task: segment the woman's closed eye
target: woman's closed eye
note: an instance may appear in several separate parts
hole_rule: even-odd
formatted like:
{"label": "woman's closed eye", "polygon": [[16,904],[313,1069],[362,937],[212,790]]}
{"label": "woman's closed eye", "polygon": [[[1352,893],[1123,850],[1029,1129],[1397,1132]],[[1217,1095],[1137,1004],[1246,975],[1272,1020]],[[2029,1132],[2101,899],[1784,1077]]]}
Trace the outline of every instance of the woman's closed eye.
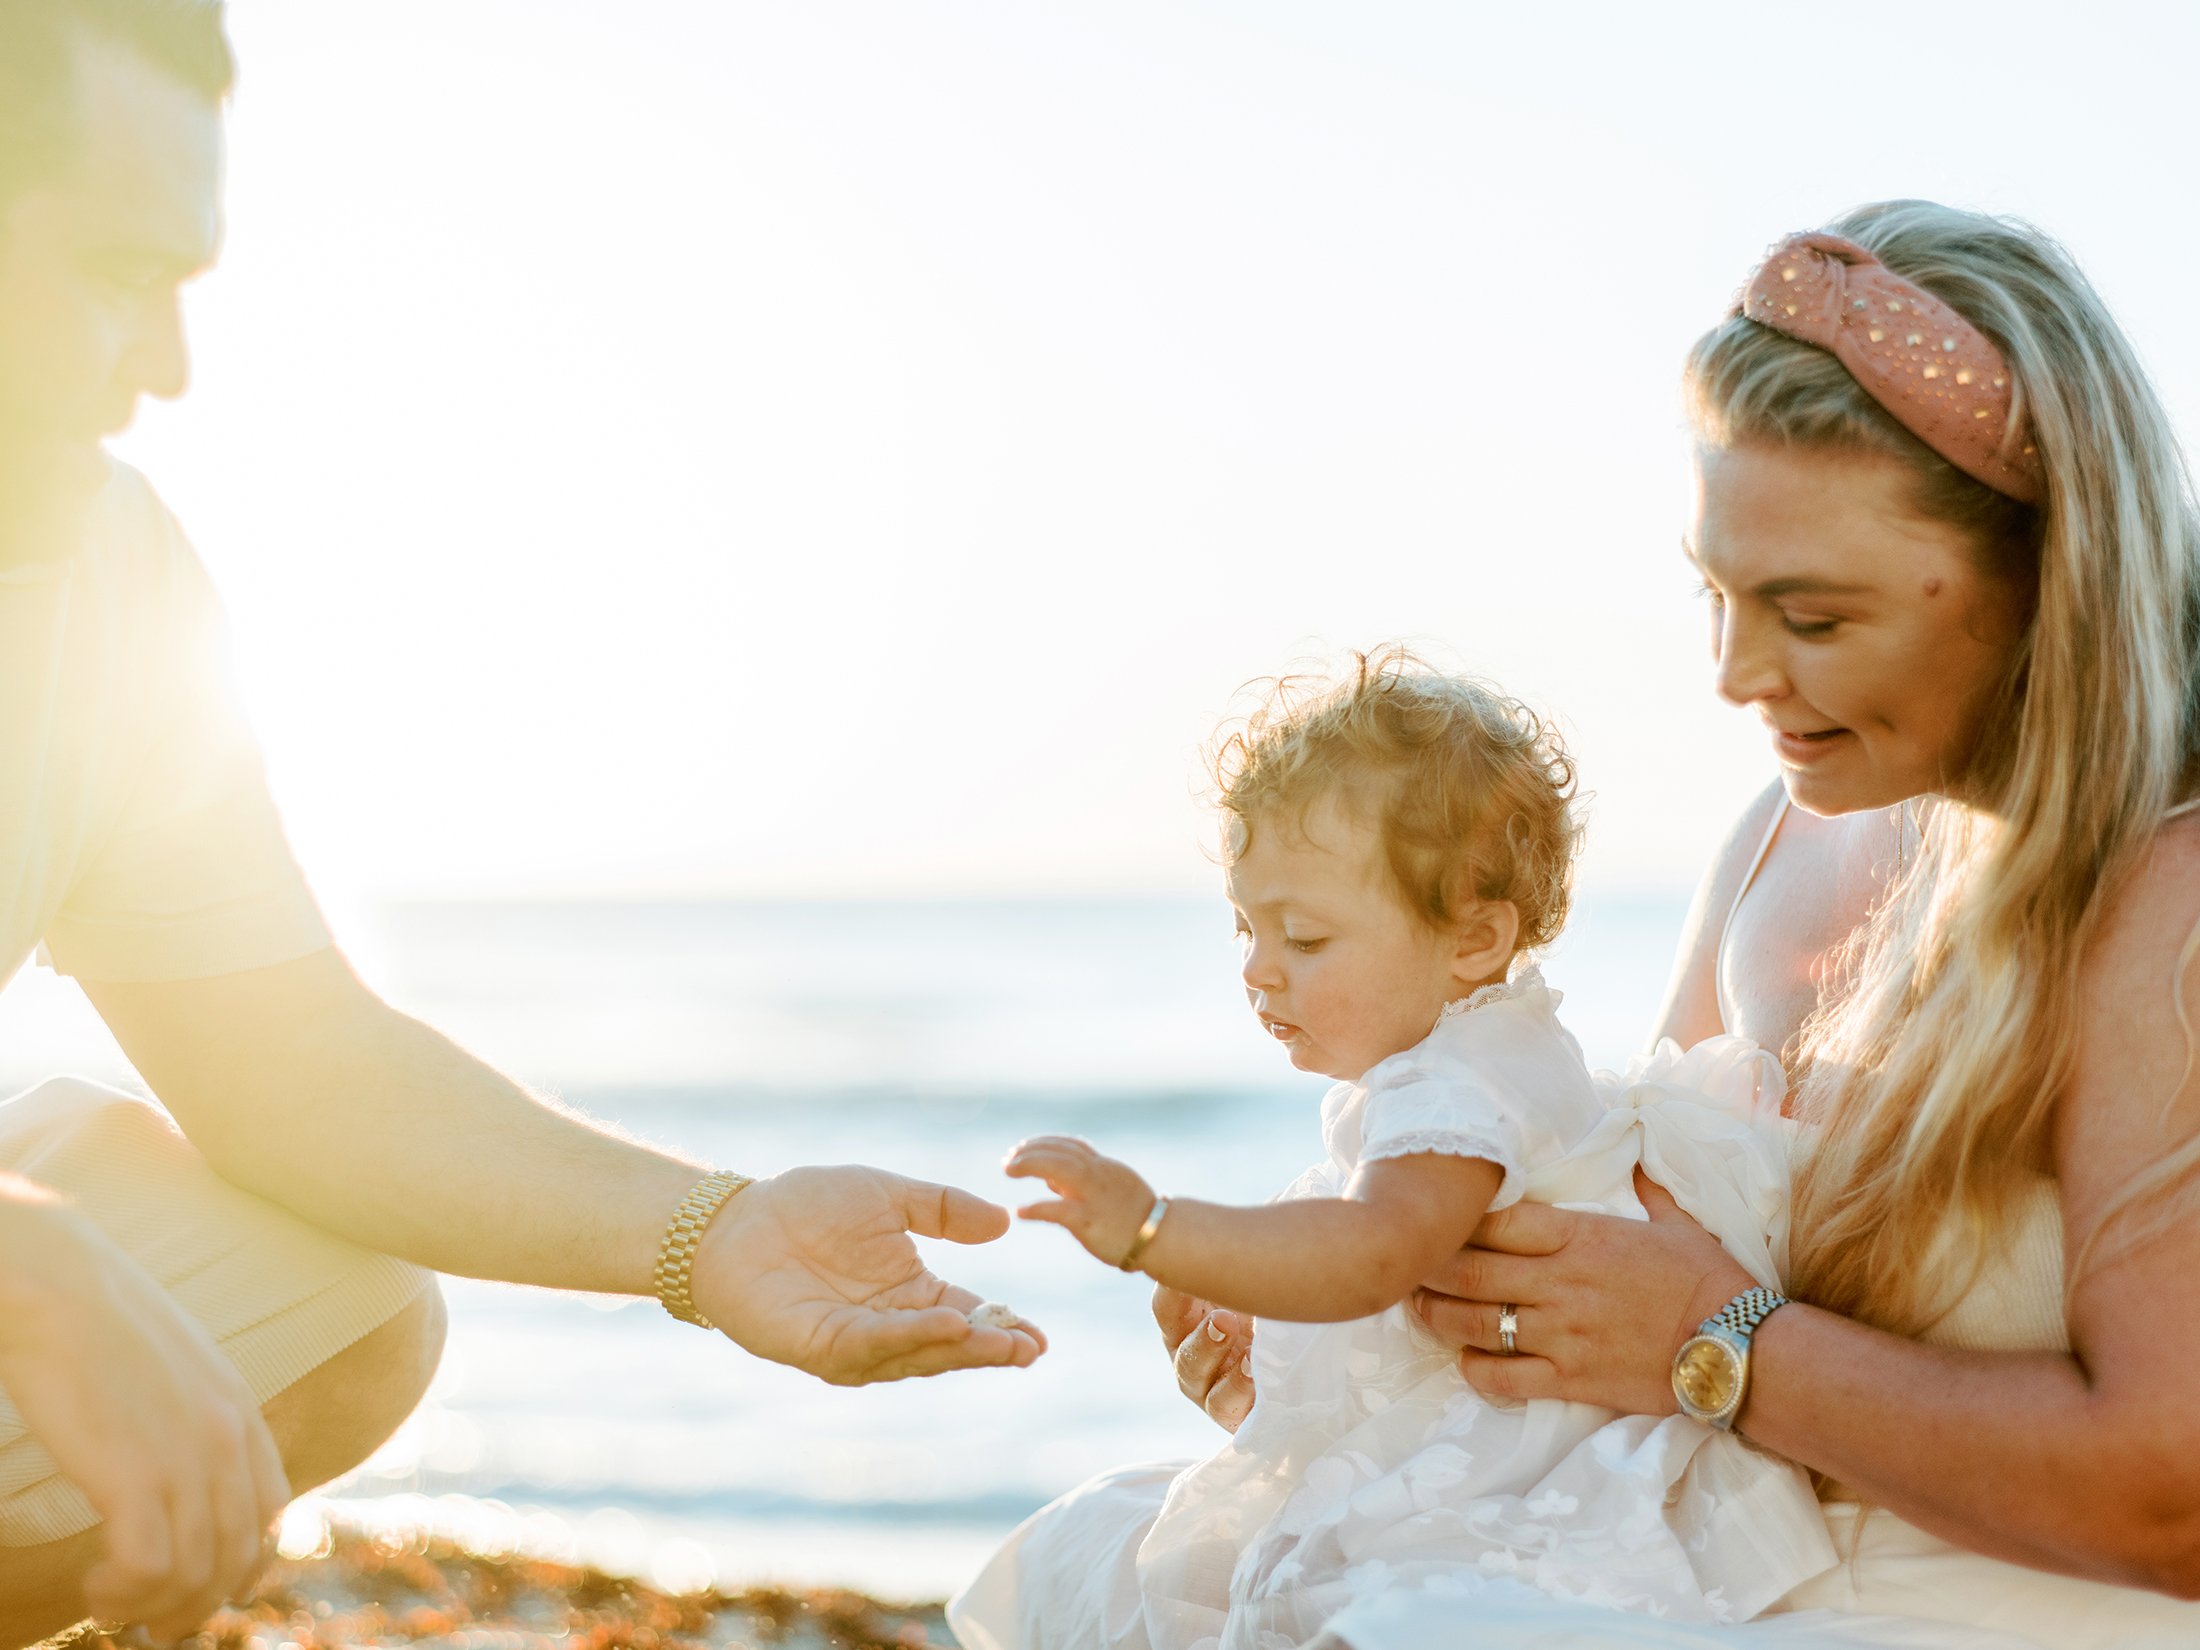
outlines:
{"label": "woman's closed eye", "polygon": [[[1839,617],[1795,613],[1781,607],[1779,614],[1782,626],[1791,634],[1802,639],[1819,639],[1831,635],[1842,621]],[[1718,588],[1706,581],[1699,583],[1696,595],[1709,604],[1715,621],[1723,619],[1727,601]]]}

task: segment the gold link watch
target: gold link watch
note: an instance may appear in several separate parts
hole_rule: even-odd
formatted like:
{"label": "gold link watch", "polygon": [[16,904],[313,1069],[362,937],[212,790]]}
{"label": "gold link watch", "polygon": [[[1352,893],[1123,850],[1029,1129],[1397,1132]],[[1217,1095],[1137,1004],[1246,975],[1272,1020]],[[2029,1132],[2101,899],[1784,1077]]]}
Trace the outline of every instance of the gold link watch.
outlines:
{"label": "gold link watch", "polygon": [[1730,1431],[1749,1390],[1751,1340],[1757,1327],[1779,1307],[1789,1304],[1787,1296],[1761,1286],[1744,1291],[1700,1325],[1697,1333],[1682,1345],[1674,1359],[1671,1372],[1672,1387],[1682,1412],[1722,1431]]}
{"label": "gold link watch", "polygon": [[692,1267],[705,1231],[724,1204],[753,1183],[755,1178],[720,1170],[705,1176],[689,1191],[675,1211],[664,1233],[654,1273],[655,1294],[671,1316],[707,1329],[716,1329],[696,1308],[691,1293]]}

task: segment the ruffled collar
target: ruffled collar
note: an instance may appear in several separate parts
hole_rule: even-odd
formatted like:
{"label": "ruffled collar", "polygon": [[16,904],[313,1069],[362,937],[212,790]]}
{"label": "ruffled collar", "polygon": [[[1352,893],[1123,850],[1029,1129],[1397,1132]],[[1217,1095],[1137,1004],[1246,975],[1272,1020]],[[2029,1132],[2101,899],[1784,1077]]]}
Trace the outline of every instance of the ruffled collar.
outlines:
{"label": "ruffled collar", "polygon": [[1539,968],[1534,963],[1527,963],[1510,979],[1482,987],[1467,996],[1447,1003],[1440,1012],[1438,1024],[1495,1003],[1517,999],[1533,991],[1544,991],[1548,989]]}

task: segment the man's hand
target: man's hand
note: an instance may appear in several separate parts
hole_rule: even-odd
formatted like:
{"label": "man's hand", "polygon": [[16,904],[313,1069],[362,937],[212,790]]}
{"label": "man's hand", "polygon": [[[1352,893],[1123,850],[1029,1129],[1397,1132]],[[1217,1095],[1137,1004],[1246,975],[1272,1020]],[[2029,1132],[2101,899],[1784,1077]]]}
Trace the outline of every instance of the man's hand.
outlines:
{"label": "man's hand", "polygon": [[268,1530],[291,1497],[280,1456],[249,1387],[198,1325],[184,1315],[150,1275],[65,1204],[20,1179],[0,1179],[0,1379],[26,1426],[104,1520],[106,1552],[85,1577],[82,1608],[101,1620],[144,1624],[157,1637],[174,1640],[192,1631],[227,1598],[243,1593],[262,1565]]}
{"label": "man's hand", "polygon": [[1245,1317],[1165,1286],[1156,1287],[1151,1307],[1171,1356],[1180,1390],[1225,1430],[1234,1432],[1253,1406],[1255,1390],[1249,1364],[1253,1327]]}
{"label": "man's hand", "polygon": [[1011,1151],[1003,1167],[1010,1177],[1043,1179],[1056,1197],[1020,1208],[1018,1218],[1062,1225],[1096,1258],[1116,1266],[1130,1250],[1156,1199],[1152,1187],[1127,1165],[1102,1154],[1081,1138],[1049,1135],[1026,1140]]}
{"label": "man's hand", "polygon": [[980,1328],[967,1317],[981,1299],[927,1271],[909,1234],[979,1245],[1000,1238],[1010,1226],[1007,1211],[970,1193],[860,1166],[798,1168],[754,1183],[728,1202],[705,1232],[693,1271],[691,1293],[699,1311],[745,1350],[840,1385],[862,1385],[965,1368],[1030,1364],[1045,1350],[1045,1337],[1034,1327]]}

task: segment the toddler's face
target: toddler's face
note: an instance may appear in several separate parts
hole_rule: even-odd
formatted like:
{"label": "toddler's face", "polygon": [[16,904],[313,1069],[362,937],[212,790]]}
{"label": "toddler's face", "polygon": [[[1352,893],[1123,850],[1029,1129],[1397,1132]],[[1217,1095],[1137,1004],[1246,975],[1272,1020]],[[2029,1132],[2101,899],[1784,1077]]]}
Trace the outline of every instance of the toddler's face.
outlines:
{"label": "toddler's face", "polygon": [[1244,952],[1243,976],[1249,999],[1266,1030],[1288,1050],[1294,1066],[1344,1080],[1355,1080],[1374,1064],[1423,1040],[1446,1003],[1481,982],[1458,978],[1454,937],[1438,934],[1406,908],[1389,877],[1376,829],[1326,801],[1311,811],[1301,832],[1286,822],[1256,821],[1250,846],[1230,867],[1227,884]]}

